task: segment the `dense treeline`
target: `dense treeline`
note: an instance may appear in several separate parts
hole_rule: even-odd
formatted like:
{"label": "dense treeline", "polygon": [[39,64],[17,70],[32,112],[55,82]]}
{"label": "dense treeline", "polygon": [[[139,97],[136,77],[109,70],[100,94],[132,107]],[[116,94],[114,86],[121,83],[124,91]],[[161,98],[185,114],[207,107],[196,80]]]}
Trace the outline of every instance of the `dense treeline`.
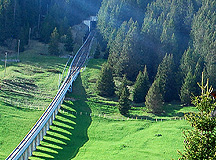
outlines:
{"label": "dense treeline", "polygon": [[201,79],[201,72],[204,71],[205,77],[210,79],[210,83],[216,89],[216,66],[215,62],[216,46],[216,2],[213,0],[163,0],[104,0],[98,14],[98,30],[107,42],[107,49],[109,50],[108,63],[112,68],[114,76],[122,77],[126,75],[127,79],[135,81],[138,74],[145,66],[147,67],[149,79],[152,84],[146,98],[152,98],[147,100],[148,107],[150,102],[154,102],[153,97],[148,94],[154,94],[161,95],[161,100],[156,101],[167,102],[180,99],[184,104],[189,104],[191,100],[190,95],[199,93],[197,84]]}
{"label": "dense treeline", "polygon": [[92,15],[96,15],[101,3],[100,0],[84,0],[80,1],[76,0],[1,0],[0,3],[0,45],[4,45],[5,41],[9,39],[21,39],[21,45],[24,45],[28,43],[29,29],[32,37],[39,39],[44,42],[49,43],[50,36],[56,26],[60,35],[66,34],[69,27],[70,26],[81,23],[85,19]]}

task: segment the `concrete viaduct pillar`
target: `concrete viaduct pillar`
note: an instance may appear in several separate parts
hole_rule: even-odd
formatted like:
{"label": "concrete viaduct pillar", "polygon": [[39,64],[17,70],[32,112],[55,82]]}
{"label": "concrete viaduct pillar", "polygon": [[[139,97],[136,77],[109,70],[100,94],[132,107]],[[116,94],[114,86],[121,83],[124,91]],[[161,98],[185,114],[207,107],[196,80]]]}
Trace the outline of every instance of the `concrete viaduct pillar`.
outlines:
{"label": "concrete viaduct pillar", "polygon": [[43,129],[42,129],[39,134],[40,140],[41,142],[43,139]]}
{"label": "concrete viaduct pillar", "polygon": [[20,160],[24,160],[24,154],[18,159]]}
{"label": "concrete viaduct pillar", "polygon": [[24,153],[24,160],[27,160],[28,158],[28,148]]}
{"label": "concrete viaduct pillar", "polygon": [[62,103],[63,103],[65,96],[59,104],[55,111],[53,113],[49,120],[47,122],[42,129],[38,134],[33,141],[22,155],[19,159],[20,160],[28,160],[28,157],[32,156],[33,151],[35,151],[37,146],[40,145],[40,141],[42,141],[44,136],[46,135],[46,133],[49,129],[49,128],[52,124],[57,114],[59,109],[60,109]]}
{"label": "concrete viaduct pillar", "polygon": [[40,133],[39,133],[36,138],[36,146],[40,145]]}
{"label": "concrete viaduct pillar", "polygon": [[32,153],[32,145],[31,143],[27,150],[27,157],[30,157]]}

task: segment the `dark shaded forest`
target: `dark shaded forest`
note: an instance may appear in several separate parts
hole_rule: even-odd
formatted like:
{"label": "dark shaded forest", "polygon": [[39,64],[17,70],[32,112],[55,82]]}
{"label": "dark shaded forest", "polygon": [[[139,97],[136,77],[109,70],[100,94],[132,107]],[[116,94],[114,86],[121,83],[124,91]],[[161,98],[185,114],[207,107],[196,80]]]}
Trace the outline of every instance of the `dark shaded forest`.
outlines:
{"label": "dark shaded forest", "polygon": [[[73,42],[70,27],[80,23],[85,19],[92,15],[98,15],[98,21],[97,25],[99,46],[95,57],[99,57],[100,49],[106,53],[104,57],[108,59],[109,69],[111,69],[114,77],[123,77],[132,82],[137,90],[133,90],[133,99],[138,102],[146,101],[146,97],[154,97],[146,94],[155,93],[162,99],[157,102],[169,102],[175,100],[180,100],[185,104],[190,104],[190,96],[199,94],[199,89],[197,82],[201,82],[201,75],[202,71],[206,80],[208,78],[211,85],[216,89],[216,65],[215,61],[216,47],[216,4],[215,0],[102,0],[80,0],[0,0],[0,45],[5,45],[7,40],[11,39],[16,40],[21,42],[20,47],[22,51],[27,43],[31,32],[31,38],[50,44],[49,51],[58,55],[58,48],[55,48],[60,36],[66,35],[66,42],[65,46],[68,51],[73,51]],[[141,98],[135,96],[139,96],[138,92],[143,94]],[[144,84],[141,79],[146,79]]]}
{"label": "dark shaded forest", "polygon": [[92,15],[96,15],[98,11],[101,4],[101,0],[80,0],[82,1],[74,0],[1,0],[0,3],[0,45],[4,45],[5,40],[12,39],[21,39],[21,47],[28,43],[28,38],[30,27],[31,29],[31,34],[32,38],[40,40],[40,41],[48,43],[50,39],[50,36],[53,31],[55,27],[57,27],[59,34],[62,35],[66,34],[69,27],[81,23],[85,19]]}
{"label": "dark shaded forest", "polygon": [[[216,49],[216,4],[215,0],[104,0],[98,14],[98,29],[102,37],[105,39],[106,43],[101,45],[106,47],[109,53],[108,62],[111,67],[114,76],[119,77],[126,75],[127,79],[134,82],[139,79],[137,76],[140,71],[143,71],[146,65],[151,86],[147,94],[150,99],[155,96],[149,94],[158,94],[155,98],[158,102],[169,102],[175,100],[180,100],[185,104],[190,104],[192,95],[196,95],[200,93],[197,83],[201,81],[201,75],[203,71],[205,79],[209,79],[211,85],[216,89],[216,65],[215,61]],[[146,100],[146,104],[154,101],[153,100]]]}

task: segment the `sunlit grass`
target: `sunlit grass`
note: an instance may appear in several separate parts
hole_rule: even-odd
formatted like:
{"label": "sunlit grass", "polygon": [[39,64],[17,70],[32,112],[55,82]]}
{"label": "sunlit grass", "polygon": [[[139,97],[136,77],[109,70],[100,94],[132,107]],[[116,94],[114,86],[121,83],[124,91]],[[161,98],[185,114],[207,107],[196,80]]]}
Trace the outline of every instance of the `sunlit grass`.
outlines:
{"label": "sunlit grass", "polygon": [[[87,68],[78,78],[74,83],[73,88],[73,93],[66,96],[66,99],[71,99],[71,105],[64,105],[62,109],[61,114],[54,122],[54,124],[46,137],[54,137],[54,139],[42,142],[43,147],[36,151],[30,159],[79,159],[98,160],[109,159],[116,160],[123,159],[127,160],[132,159],[137,160],[150,159],[152,160],[178,158],[177,150],[183,150],[183,137],[182,130],[190,127],[185,120],[170,120],[171,117],[181,117],[186,112],[194,109],[190,107],[185,109],[179,103],[167,104],[164,107],[164,114],[159,115],[150,114],[143,104],[135,104],[135,105],[130,112],[130,116],[146,116],[149,120],[127,120],[124,116],[120,115],[117,106],[117,97],[107,98],[101,97],[95,94],[95,84],[100,68],[100,66],[105,60],[90,60]],[[48,153],[47,147],[48,148],[53,145],[62,147],[62,149],[57,150],[58,154]],[[76,123],[71,124],[74,129],[69,130],[70,127],[65,123],[69,117],[69,115],[77,117],[71,120]],[[62,118],[65,122],[60,125],[56,125],[60,117],[65,114],[68,114],[66,119]],[[64,146],[59,143],[55,143],[59,140],[68,143]],[[167,119],[166,121],[154,121],[158,118]],[[68,140],[60,137],[62,134],[71,140]],[[91,112],[92,117],[88,116]],[[85,136],[79,136],[84,133]],[[104,118],[103,113],[107,116]],[[60,133],[55,136],[56,132]],[[83,115],[79,115],[81,111]],[[163,136],[156,136],[160,134]]]}
{"label": "sunlit grass", "polygon": [[75,156],[79,150],[80,147],[88,140],[87,129],[89,126],[91,122],[91,118],[87,115],[80,115],[75,113],[78,112],[88,109],[88,105],[78,106],[74,103],[69,101],[65,101],[61,108],[60,112],[57,116],[44,139],[41,143],[41,145],[37,147],[37,151],[33,152],[33,156],[29,158],[32,159],[38,159],[38,157],[41,157],[41,159],[53,159],[51,158],[60,159],[69,159]]}
{"label": "sunlit grass", "polygon": [[[93,118],[93,122],[89,129],[88,134],[90,138],[88,142],[81,148],[78,154],[75,159],[86,159],[91,160],[100,159],[125,160],[147,160],[170,159],[172,158],[177,159],[178,157],[177,150],[183,150],[183,143],[182,130],[190,127],[183,121],[170,121],[162,122],[140,121],[117,121],[98,118]],[[155,136],[159,134],[163,136]]]}
{"label": "sunlit grass", "polygon": [[[10,104],[14,106],[33,108],[45,109],[49,104],[52,100],[58,89],[59,74],[61,73],[67,60],[62,58],[51,56],[43,56],[35,54],[30,51],[23,52],[20,57],[22,63],[8,62],[6,73],[6,75],[4,78],[4,70],[2,67],[0,71],[1,85],[1,89],[0,100],[5,101]],[[2,66],[5,64],[2,62],[0,64]]]}
{"label": "sunlit grass", "polygon": [[8,104],[7,104],[0,102],[0,159],[5,159],[10,153],[19,143],[21,141],[37,120],[39,118],[43,111],[32,110],[23,108],[17,108]]}
{"label": "sunlit grass", "polygon": [[[185,112],[195,111],[194,107],[184,107],[177,103],[173,103],[164,105],[164,114],[156,115],[147,111],[144,104],[132,104],[132,109],[130,112],[130,117],[146,118],[149,120],[124,120],[128,117],[121,116],[117,108],[118,98],[116,97],[106,98],[98,96],[95,91],[95,86],[101,66],[105,61],[101,59],[97,60],[91,59],[87,67],[76,80],[73,85],[73,93],[67,94],[66,98],[53,124],[41,144],[30,158],[34,160],[43,159],[86,159],[90,160],[101,159],[109,159],[113,160],[126,159],[133,159],[137,160],[150,159],[152,160],[178,158],[177,150],[183,150],[183,137],[182,130],[190,127],[185,120],[178,120],[174,121],[169,119],[173,117],[183,117]],[[44,73],[38,72],[36,76],[26,69],[28,75],[23,76],[29,78],[35,76],[37,86],[43,91],[46,90],[50,92],[46,95],[51,97],[55,89],[48,89],[56,86],[58,79],[58,73],[50,73],[46,70],[51,69],[45,61],[49,61],[48,59],[41,57],[36,62],[31,70],[37,70],[39,66]],[[10,108],[15,111],[13,112],[5,108],[8,104],[0,111],[1,116],[5,113],[9,118],[2,122],[2,132],[8,125],[14,127],[10,132],[15,130],[14,122],[10,117],[17,117],[23,114],[22,118],[25,119],[26,124],[23,123],[23,133],[18,131],[12,135],[20,133],[24,136],[28,129],[26,123],[30,128],[40,115],[42,111],[20,109],[19,113],[13,104]],[[63,69],[65,61],[61,64],[56,63],[57,59],[51,57],[50,61],[53,68],[59,67],[59,70]],[[10,149],[4,150],[0,152],[0,158],[5,158],[14,147]],[[38,102],[38,106],[43,103],[34,96],[31,101]],[[8,141],[17,145],[22,138],[16,140],[17,142],[12,141],[10,135]],[[161,122],[162,121],[155,122],[156,118],[168,120]],[[48,80],[45,79],[53,74],[55,78]],[[17,123],[24,122],[18,118]],[[106,118],[98,116],[106,114]],[[7,147],[6,143],[0,146]],[[30,63],[34,58],[28,58],[32,60],[26,63]],[[52,98],[46,98],[47,102]],[[160,133],[163,136],[155,136]],[[29,94],[36,95],[30,91]],[[2,139],[6,139],[4,134]],[[46,84],[51,82],[54,84]],[[89,116],[91,112],[92,117]]]}
{"label": "sunlit grass", "polygon": [[[0,84],[1,88],[0,93],[0,159],[5,159],[19,143],[24,137],[32,127],[42,114],[44,109],[48,106],[57,92],[58,88],[58,82],[59,74],[63,69],[67,59],[53,56],[42,55],[38,54],[45,50],[38,50],[34,48],[33,50],[27,50],[23,53],[20,53],[20,63],[12,62],[8,62],[5,77],[4,76],[5,70],[4,66],[4,62],[0,61]],[[8,59],[13,58],[9,56]]]}

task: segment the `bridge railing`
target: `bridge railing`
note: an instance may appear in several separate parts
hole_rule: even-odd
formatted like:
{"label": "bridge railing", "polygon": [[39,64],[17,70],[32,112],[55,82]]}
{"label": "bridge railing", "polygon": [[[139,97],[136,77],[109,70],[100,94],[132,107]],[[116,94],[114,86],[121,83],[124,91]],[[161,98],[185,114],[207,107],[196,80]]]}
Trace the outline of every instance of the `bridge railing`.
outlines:
{"label": "bridge railing", "polygon": [[[90,38],[93,38],[91,32],[88,37],[76,54],[71,63],[69,68],[68,73],[64,81],[60,87],[56,95],[50,104],[44,112],[39,119],[27,134],[23,139],[18,145],[6,159],[7,160],[15,160],[19,159],[23,160],[27,160],[29,156],[31,156],[33,151],[36,150],[36,146],[38,146],[43,138],[46,134],[46,131],[49,130],[50,125],[52,125],[52,121],[54,120],[56,115],[58,112],[66,94],[70,86],[72,86],[72,83],[76,78],[79,73],[82,66],[77,66],[79,61],[75,65],[74,62],[79,56],[79,54],[83,55],[82,54],[81,52],[87,43],[87,42],[93,40]],[[73,67],[78,67],[78,70],[71,72]],[[87,57],[83,57],[85,58],[81,65],[83,65]],[[88,54],[85,56],[88,56],[89,52]]]}
{"label": "bridge railing", "polygon": [[64,80],[64,81],[61,86],[63,85],[70,75],[70,70],[71,72],[72,67],[74,64],[75,59],[77,58],[80,53],[82,49],[86,44],[91,37],[93,33],[91,32],[90,32],[87,38],[77,52],[72,61],[69,68],[68,73],[65,79]]}

